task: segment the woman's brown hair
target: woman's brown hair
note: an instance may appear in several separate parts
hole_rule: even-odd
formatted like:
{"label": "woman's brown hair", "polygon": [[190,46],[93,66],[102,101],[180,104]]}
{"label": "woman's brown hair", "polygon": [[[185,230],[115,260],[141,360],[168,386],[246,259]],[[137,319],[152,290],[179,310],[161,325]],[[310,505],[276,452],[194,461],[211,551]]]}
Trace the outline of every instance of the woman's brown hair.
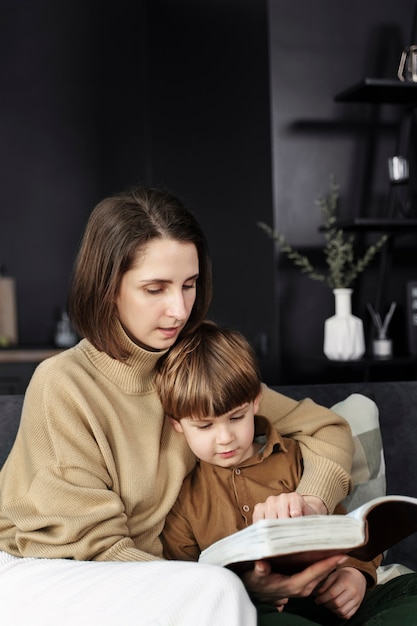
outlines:
{"label": "woman's brown hair", "polygon": [[175,419],[213,417],[223,415],[246,403],[254,400],[261,390],[261,378],[256,355],[247,340],[237,331],[221,328],[206,320],[191,335],[183,338],[158,362],[155,381],[165,414]]}
{"label": "woman's brown hair", "polygon": [[164,190],[139,187],[127,192],[102,200],[93,210],[88,221],[75,264],[68,299],[68,310],[72,324],[79,334],[87,339],[99,350],[105,352],[115,359],[124,360],[129,356],[120,346],[114,334],[114,322],[116,314],[115,300],[118,294],[122,277],[131,267],[141,249],[154,239],[165,238],[181,242],[193,243],[197,249],[199,264],[196,300],[184,332],[192,331],[205,317],[211,300],[212,288],[211,266],[206,239],[196,219],[177,197]]}

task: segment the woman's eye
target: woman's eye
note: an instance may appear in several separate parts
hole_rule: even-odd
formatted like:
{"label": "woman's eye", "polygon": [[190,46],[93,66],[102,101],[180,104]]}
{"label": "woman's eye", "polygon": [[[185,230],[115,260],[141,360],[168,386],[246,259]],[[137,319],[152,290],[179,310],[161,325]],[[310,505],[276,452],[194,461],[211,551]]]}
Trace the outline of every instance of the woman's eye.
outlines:
{"label": "woman's eye", "polygon": [[162,292],[162,288],[160,287],[153,287],[155,288],[148,287],[146,290],[146,292],[150,295],[156,295],[161,293]]}
{"label": "woman's eye", "polygon": [[183,288],[184,290],[188,290],[195,289],[196,283],[194,282],[190,284],[185,284]]}

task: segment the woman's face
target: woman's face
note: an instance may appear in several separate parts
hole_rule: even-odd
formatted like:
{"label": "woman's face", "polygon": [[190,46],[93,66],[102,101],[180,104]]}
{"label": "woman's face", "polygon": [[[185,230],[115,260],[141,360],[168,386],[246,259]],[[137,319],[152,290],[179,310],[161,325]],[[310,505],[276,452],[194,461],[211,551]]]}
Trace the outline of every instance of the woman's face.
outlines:
{"label": "woman's face", "polygon": [[140,346],[156,350],[163,350],[173,345],[189,317],[196,298],[196,285],[199,269],[198,254],[194,244],[175,241],[170,239],[155,239],[148,244],[130,270],[123,275],[116,303],[119,319],[130,338]]}

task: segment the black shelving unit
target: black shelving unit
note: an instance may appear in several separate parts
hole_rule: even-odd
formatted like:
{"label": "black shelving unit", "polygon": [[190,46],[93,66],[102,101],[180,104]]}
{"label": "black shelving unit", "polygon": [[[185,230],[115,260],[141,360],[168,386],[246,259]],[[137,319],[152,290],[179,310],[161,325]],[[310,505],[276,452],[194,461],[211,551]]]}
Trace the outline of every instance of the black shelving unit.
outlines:
{"label": "black shelving unit", "polygon": [[[335,102],[400,105],[403,109],[398,129],[396,150],[396,154],[407,157],[409,150],[412,120],[417,104],[417,83],[403,82],[398,79],[392,80],[388,79],[364,78],[363,80],[341,92],[335,96]],[[417,230],[417,219],[406,217],[398,214],[399,191],[401,186],[396,183],[391,183],[386,216],[380,219],[361,217],[339,224],[344,230],[368,232],[375,231],[385,232],[391,236],[381,254],[381,270],[375,302],[375,306],[379,311],[383,298],[382,288],[385,282],[385,275],[391,253],[392,238],[399,235],[408,233],[412,230]]]}
{"label": "black shelving unit", "polygon": [[385,359],[379,359],[369,355],[366,355],[360,359],[344,361],[342,360],[330,360],[323,356],[306,356],[307,360],[317,364],[328,370],[326,381],[339,382],[350,380],[356,380],[364,383],[373,380],[403,380],[406,376],[406,372],[411,372],[414,379],[417,375],[417,356],[410,355],[406,356],[395,356]]}
{"label": "black shelving unit", "polygon": [[364,79],[336,95],[334,99],[339,102],[376,103],[380,104],[417,105],[417,83],[403,82],[398,79],[393,80],[389,79],[365,78]]}
{"label": "black shelving unit", "polygon": [[363,218],[359,217],[348,221],[340,221],[336,223],[336,227],[346,231],[367,232],[380,232],[390,234],[405,234],[410,232],[410,230],[417,230],[417,219],[413,218],[400,219],[392,218]]}
{"label": "black shelving unit", "polygon": [[[417,83],[403,82],[398,79],[394,80],[371,78],[364,79],[335,95],[335,101],[339,103],[362,103],[375,106],[376,112],[381,105],[395,105],[401,108],[397,134],[395,153],[399,156],[409,157],[410,140],[413,120],[417,106]],[[401,209],[401,195],[405,185],[391,182],[388,197],[388,202],[385,216],[380,218],[357,217],[347,221],[341,222],[337,225],[345,231],[368,232],[381,232],[389,235],[389,239],[380,254],[379,276],[375,294],[374,307],[379,311],[384,304],[384,291],[387,287],[394,238],[417,231],[417,218],[405,215]],[[357,365],[364,367],[369,376],[369,369],[380,364],[376,361],[366,359]],[[415,359],[405,357],[401,364],[409,364],[415,367]],[[374,118],[373,132],[375,137],[379,117],[377,113]],[[395,359],[391,359],[384,364],[398,364]]]}

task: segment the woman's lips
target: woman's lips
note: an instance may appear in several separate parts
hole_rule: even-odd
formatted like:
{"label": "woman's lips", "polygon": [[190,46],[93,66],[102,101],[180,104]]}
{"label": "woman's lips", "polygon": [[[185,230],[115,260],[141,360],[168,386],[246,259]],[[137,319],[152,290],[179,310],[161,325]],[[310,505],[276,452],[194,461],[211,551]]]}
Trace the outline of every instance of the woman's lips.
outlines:
{"label": "woman's lips", "polygon": [[159,330],[166,338],[172,338],[176,336],[179,332],[180,331],[180,327],[176,327],[164,328],[160,327]]}

